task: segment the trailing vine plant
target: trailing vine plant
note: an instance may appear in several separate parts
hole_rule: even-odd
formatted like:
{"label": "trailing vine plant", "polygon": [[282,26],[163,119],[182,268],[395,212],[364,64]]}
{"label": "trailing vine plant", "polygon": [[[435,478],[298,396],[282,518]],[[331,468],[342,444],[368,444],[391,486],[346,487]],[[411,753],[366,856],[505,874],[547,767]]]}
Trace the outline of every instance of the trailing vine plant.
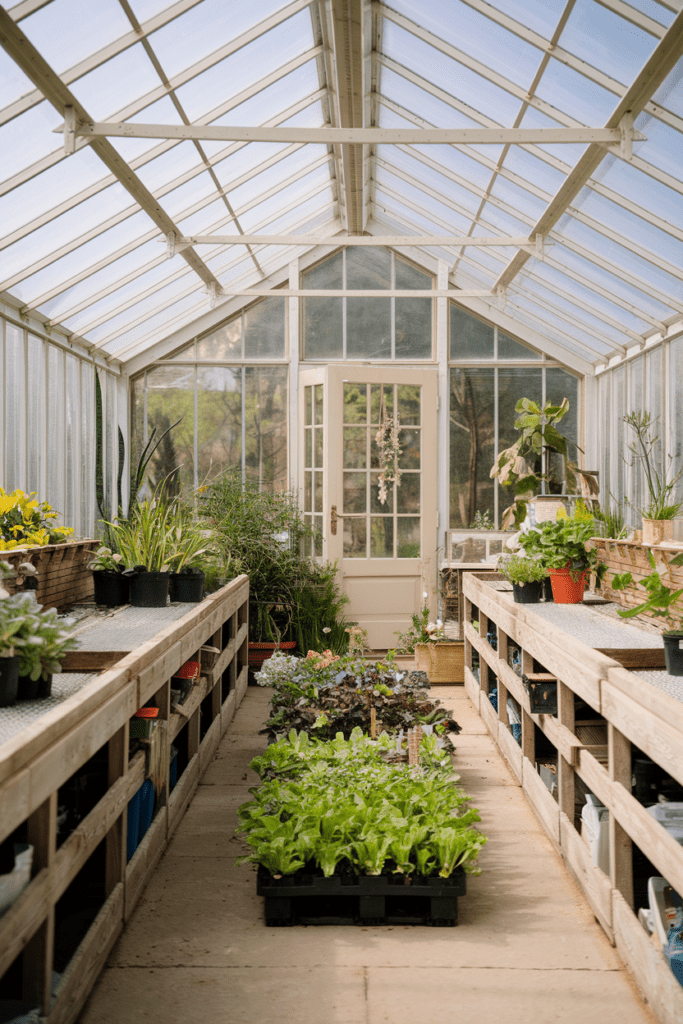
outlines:
{"label": "trailing vine plant", "polygon": [[402,451],[399,440],[400,422],[398,412],[388,418],[384,401],[384,391],[382,387],[380,399],[379,425],[375,438],[378,450],[380,474],[378,480],[379,490],[378,499],[381,504],[385,504],[387,499],[387,484],[396,482],[396,487],[400,486],[401,473],[398,462]]}

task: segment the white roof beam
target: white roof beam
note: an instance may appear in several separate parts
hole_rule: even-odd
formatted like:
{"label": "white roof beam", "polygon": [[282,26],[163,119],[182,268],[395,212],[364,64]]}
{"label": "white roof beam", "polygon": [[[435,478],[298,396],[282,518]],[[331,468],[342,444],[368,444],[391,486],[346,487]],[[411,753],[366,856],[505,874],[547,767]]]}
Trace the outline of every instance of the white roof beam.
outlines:
{"label": "white roof beam", "polygon": [[606,9],[611,11],[630,23],[656,37],[661,38],[666,30],[665,26],[641,11],[637,10],[628,3],[623,0],[595,0],[598,4]]}
{"label": "white roof beam", "polygon": [[[137,102],[142,104],[141,109],[166,95],[169,88],[176,88],[243,47],[271,28],[308,6],[311,0],[295,0],[291,4],[254,26],[170,80],[170,87],[160,86],[141,97]],[[63,73],[60,77],[65,84],[69,85],[98,66],[120,53],[198,4],[202,0],[181,0],[141,24],[141,32],[131,31]],[[38,89],[0,111],[0,125],[34,106],[43,99],[42,91]]]}
{"label": "white roof beam", "polygon": [[[616,127],[625,116],[636,117],[676,64],[683,51],[683,11],[676,18],[614,110],[608,121],[607,127]],[[537,223],[534,227],[533,234],[547,234],[557,223],[603,159],[606,150],[594,144],[586,150],[554,197]],[[495,284],[506,288],[529,258],[526,253],[519,251]]]}
{"label": "white roof beam", "polygon": [[329,137],[314,140],[338,145],[341,150],[342,177],[340,181],[344,192],[344,210],[348,234],[360,234],[363,229],[362,219],[363,209],[363,151],[348,144],[354,141],[355,132],[363,131],[364,106],[363,101],[363,16],[364,0],[326,0],[327,34],[331,48],[332,65],[330,69],[336,103],[337,127],[324,130],[332,133]]}
{"label": "white roof beam", "polygon": [[[73,94],[62,82],[6,12],[0,8],[0,43],[21,69],[44,94],[47,100],[58,110],[64,112],[68,106],[73,107],[77,120],[88,119],[87,111],[78,102]],[[166,234],[177,231],[174,221],[163,211],[152,195],[109,142],[104,139],[96,139],[91,143],[93,150],[160,230]],[[183,257],[206,285],[214,284],[219,287],[218,282],[195,252],[189,249],[184,251]]]}
{"label": "white roof beam", "polygon": [[8,12],[13,19],[17,22],[25,18],[51,3],[54,0],[22,0],[22,2],[16,4],[9,8]]}
{"label": "white roof beam", "polygon": [[[75,134],[79,137],[108,137],[289,143],[293,142],[338,145],[417,144],[485,145],[542,144],[590,144],[619,145],[623,137],[623,130],[618,127],[608,128],[464,128],[454,129],[424,128],[384,128],[330,127],[310,128],[295,126],[282,127],[145,124],[134,122],[81,122],[77,124]],[[632,128],[626,132],[632,141],[644,141],[646,136]],[[61,132],[63,128],[55,128],[54,133]]]}
{"label": "white roof beam", "polygon": [[362,236],[346,236],[336,237],[332,240],[319,234],[311,235],[208,235],[180,237],[175,240],[175,252],[185,245],[211,244],[218,245],[241,245],[254,244],[277,245],[307,245],[342,244],[346,246],[363,246],[374,247],[379,246],[398,247],[415,245],[476,246],[526,246],[533,247],[534,243],[525,236],[517,237],[492,236],[488,237],[422,235],[418,236],[383,236],[378,238]]}

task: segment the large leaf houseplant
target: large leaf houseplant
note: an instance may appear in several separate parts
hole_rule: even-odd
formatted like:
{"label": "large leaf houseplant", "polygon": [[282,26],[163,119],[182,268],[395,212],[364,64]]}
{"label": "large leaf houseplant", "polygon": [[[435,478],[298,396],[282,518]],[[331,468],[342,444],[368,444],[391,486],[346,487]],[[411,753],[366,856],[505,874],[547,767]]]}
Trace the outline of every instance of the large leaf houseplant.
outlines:
{"label": "large leaf houseplant", "polygon": [[559,603],[577,603],[582,600],[587,575],[592,569],[599,570],[598,559],[591,540],[594,532],[593,519],[565,518],[543,522],[539,527],[520,534],[519,543],[529,557],[538,559],[549,572],[554,602]]}

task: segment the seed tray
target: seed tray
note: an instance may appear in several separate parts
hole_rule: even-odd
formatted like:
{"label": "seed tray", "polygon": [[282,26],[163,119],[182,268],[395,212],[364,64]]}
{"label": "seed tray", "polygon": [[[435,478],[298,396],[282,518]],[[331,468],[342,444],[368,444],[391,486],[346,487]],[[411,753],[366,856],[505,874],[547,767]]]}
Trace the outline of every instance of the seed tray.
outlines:
{"label": "seed tray", "polygon": [[321,925],[386,925],[411,924],[450,927],[457,925],[457,899],[466,893],[466,877],[464,871],[456,871],[450,878],[432,877],[411,880],[411,885],[405,885],[405,876],[334,876],[327,878],[301,873],[276,879],[264,867],[258,867],[257,894],[263,896],[266,926]]}

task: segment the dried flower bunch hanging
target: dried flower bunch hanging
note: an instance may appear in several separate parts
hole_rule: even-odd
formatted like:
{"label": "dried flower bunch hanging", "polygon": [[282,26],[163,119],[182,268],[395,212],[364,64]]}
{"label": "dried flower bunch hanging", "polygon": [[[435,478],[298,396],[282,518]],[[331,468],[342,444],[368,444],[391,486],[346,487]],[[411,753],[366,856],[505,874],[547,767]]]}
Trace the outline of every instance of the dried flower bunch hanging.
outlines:
{"label": "dried flower bunch hanging", "polygon": [[382,389],[380,401],[379,426],[375,438],[378,450],[380,473],[378,480],[379,490],[378,499],[381,504],[385,504],[387,499],[387,484],[395,482],[400,487],[401,472],[399,468],[398,461],[402,451],[399,441],[400,421],[397,413],[387,418],[384,400],[384,394]]}

